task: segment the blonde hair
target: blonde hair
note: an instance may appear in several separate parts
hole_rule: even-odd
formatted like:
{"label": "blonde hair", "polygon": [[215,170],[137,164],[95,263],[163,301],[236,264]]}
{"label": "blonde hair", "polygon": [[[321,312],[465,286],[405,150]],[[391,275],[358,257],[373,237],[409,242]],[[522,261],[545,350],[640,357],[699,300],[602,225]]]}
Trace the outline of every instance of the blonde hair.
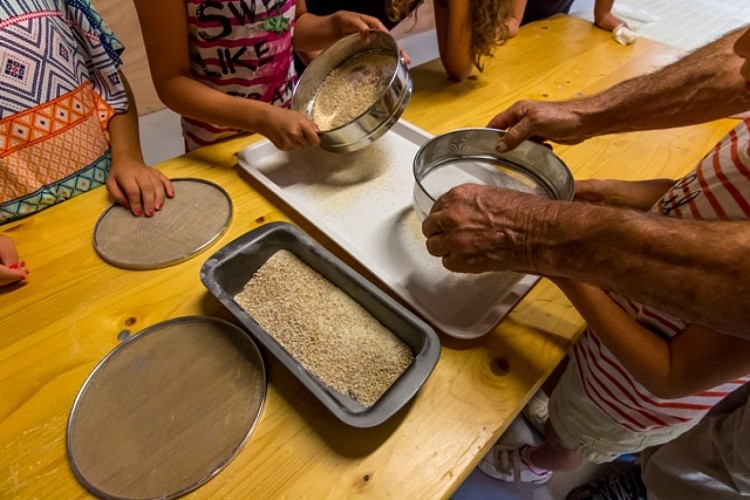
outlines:
{"label": "blonde hair", "polygon": [[[510,14],[510,0],[468,0],[470,4],[472,37],[471,44],[471,60],[478,70],[482,71],[484,66],[483,58],[491,58],[495,47],[504,43],[508,36],[508,30],[505,22]],[[423,0],[390,0],[387,9],[389,18],[395,22],[401,21],[413,12]],[[433,0],[443,7],[447,7],[448,0]]]}

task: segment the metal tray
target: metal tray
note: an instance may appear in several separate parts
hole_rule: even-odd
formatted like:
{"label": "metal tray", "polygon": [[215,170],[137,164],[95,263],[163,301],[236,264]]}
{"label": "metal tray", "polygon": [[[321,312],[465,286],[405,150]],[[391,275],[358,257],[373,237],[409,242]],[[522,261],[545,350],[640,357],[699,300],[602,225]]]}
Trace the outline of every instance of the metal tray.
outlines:
{"label": "metal tray", "polygon": [[[375,426],[385,421],[406,404],[419,390],[435,367],[440,354],[440,341],[431,327],[372,284],[296,227],[285,222],[274,222],[260,227],[232,241],[209,258],[202,267],[200,275],[204,285],[246,327],[256,340],[283,364],[341,421],[353,427],[366,428]],[[404,342],[412,350],[415,360],[373,406],[365,408],[353,399],[328,387],[308,372],[261,327],[234,299],[258,268],[277,251],[283,249],[288,250],[352,298]]]}
{"label": "metal tray", "polygon": [[278,150],[266,139],[244,149],[239,155],[239,165],[249,174],[337,243],[436,328],[453,337],[467,339],[480,337],[495,327],[539,279],[534,276],[508,272],[486,273],[475,275],[454,273],[444,269],[440,260],[428,254],[420,224],[412,205],[414,180],[411,165],[420,146],[430,139],[431,135],[400,119],[388,133],[366,148],[352,153],[332,153],[315,148],[287,153]]}

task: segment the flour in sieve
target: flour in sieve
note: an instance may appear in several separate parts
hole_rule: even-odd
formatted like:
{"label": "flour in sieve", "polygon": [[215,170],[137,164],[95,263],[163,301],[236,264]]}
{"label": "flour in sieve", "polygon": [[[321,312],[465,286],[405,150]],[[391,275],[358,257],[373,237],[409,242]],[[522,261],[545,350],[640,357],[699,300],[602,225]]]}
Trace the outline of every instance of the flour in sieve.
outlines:
{"label": "flour in sieve", "polygon": [[397,60],[395,56],[385,51],[371,51],[352,57],[331,71],[324,79],[314,98],[312,113],[312,120],[317,124],[321,131],[328,131],[342,126],[353,121],[368,110],[382,95],[393,76],[397,65]]}

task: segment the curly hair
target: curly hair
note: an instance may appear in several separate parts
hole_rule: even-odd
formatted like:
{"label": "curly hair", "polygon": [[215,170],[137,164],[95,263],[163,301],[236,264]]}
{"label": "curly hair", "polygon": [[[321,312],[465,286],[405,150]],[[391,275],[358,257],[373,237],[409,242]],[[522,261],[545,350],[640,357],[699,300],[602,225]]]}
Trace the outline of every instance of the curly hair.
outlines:
{"label": "curly hair", "polygon": [[398,22],[409,16],[424,0],[391,0],[386,2],[386,11],[390,20],[394,22]]}
{"label": "curly hair", "polygon": [[[505,22],[510,14],[510,0],[467,0],[470,2],[472,39],[471,44],[471,60],[478,70],[482,72],[484,65],[482,61],[486,58],[491,58],[495,47],[501,45],[508,37],[508,30]],[[395,22],[401,21],[415,10],[423,0],[389,0],[387,11],[390,19]],[[448,7],[448,0],[433,0],[442,7]]]}
{"label": "curly hair", "polygon": [[510,2],[506,0],[470,0],[471,8],[472,39],[471,44],[472,61],[479,71],[483,70],[483,59],[492,57],[495,47],[501,45],[508,37],[508,29],[506,25],[506,20],[510,14]]}

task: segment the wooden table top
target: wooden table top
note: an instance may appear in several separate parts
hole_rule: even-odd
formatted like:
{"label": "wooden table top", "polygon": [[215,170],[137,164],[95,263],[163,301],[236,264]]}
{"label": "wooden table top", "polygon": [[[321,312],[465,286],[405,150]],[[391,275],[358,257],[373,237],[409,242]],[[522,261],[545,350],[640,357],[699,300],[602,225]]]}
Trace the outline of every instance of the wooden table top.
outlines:
{"label": "wooden table top", "polygon": [[[0,496],[19,498],[77,498],[89,495],[73,476],[66,458],[66,425],[75,395],[95,365],[119,343],[117,335],[123,330],[137,331],[170,318],[187,315],[230,316],[199,282],[199,269],[207,256],[234,238],[266,222],[291,219],[256,191],[239,174],[234,154],[258,138],[243,137],[163,162],[158,167],[171,177],[193,177],[211,180],[225,188],[234,203],[234,217],[228,230],[211,248],[186,262],[160,270],[130,271],[109,266],[98,257],[91,242],[94,223],[110,202],[105,189],[98,189],[24,220],[2,226],[2,231],[13,238],[32,272],[27,284],[0,289]],[[557,289],[543,279],[495,330],[478,340],[461,341],[442,336],[442,357],[430,378],[411,403],[381,426],[365,430],[349,428],[339,422],[279,364],[270,360],[267,402],[256,429],[240,453],[219,475],[191,494],[201,498],[341,498],[353,496],[411,498],[447,497],[456,489],[565,354],[584,325],[580,317]],[[485,125],[491,117],[520,98],[561,99],[592,93],[629,77],[655,69],[680,57],[679,50],[642,38],[629,48],[617,44],[604,32],[583,21],[564,16],[528,25],[496,53],[484,74],[461,83],[449,82],[437,60],[413,69],[414,94],[402,118],[434,134],[461,127]],[[736,122],[725,120],[694,127],[596,138],[579,145],[555,149],[578,178],[601,177],[632,179],[677,176],[688,170]],[[341,255],[334,242],[319,238],[328,247]]]}

